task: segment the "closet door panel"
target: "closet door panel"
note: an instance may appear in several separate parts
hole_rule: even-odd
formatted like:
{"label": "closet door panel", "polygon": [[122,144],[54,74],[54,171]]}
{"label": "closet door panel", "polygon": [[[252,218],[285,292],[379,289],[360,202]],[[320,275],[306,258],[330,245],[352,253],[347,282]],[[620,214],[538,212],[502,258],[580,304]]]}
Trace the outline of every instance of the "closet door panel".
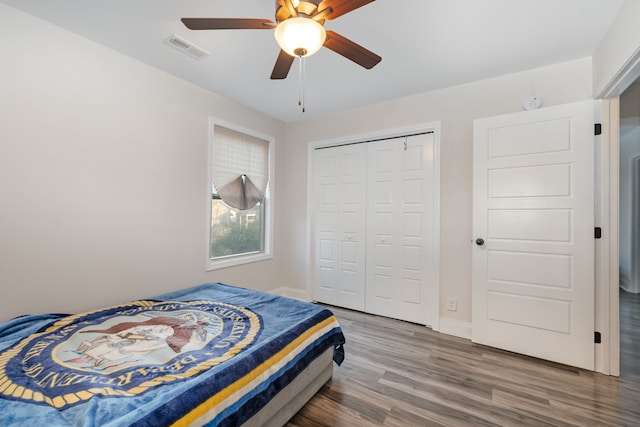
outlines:
{"label": "closet door panel", "polygon": [[399,251],[401,255],[398,270],[398,282],[402,288],[401,299],[398,305],[405,320],[421,323],[427,323],[429,319],[428,307],[430,302],[428,298],[430,287],[435,285],[430,280],[433,269],[433,255],[429,250],[433,245],[433,218],[434,182],[433,175],[434,143],[435,139],[433,134],[425,134],[407,138],[405,148],[401,151],[403,167],[399,174],[402,178],[402,196],[398,209],[401,234]]}
{"label": "closet door panel", "polygon": [[364,147],[359,145],[337,147],[339,160],[340,184],[338,212],[338,226],[340,242],[340,270],[338,284],[337,304],[344,307],[365,311],[365,234],[366,208],[365,199],[366,177],[366,159]]}
{"label": "closet door panel", "polygon": [[339,185],[337,171],[338,156],[334,153],[326,153],[314,157],[314,190],[316,197],[314,224],[314,266],[315,299],[331,304],[337,304],[338,260],[338,206],[337,193]]}
{"label": "closet door panel", "polygon": [[363,147],[355,146],[347,146],[318,150],[314,151],[314,193],[320,196],[316,201],[314,227],[314,280],[315,300],[357,310],[364,310],[365,280],[364,268],[365,264],[365,196],[366,160]]}
{"label": "closet door panel", "polygon": [[398,300],[399,290],[396,281],[395,273],[396,259],[394,242],[397,235],[397,220],[394,206],[397,195],[396,182],[394,172],[397,168],[397,156],[395,148],[397,141],[393,140],[367,143],[367,211],[369,220],[367,222],[367,246],[366,311],[372,313],[395,318],[396,310],[393,303]]}
{"label": "closet door panel", "polygon": [[[428,299],[430,268],[433,264],[429,257],[433,255],[427,248],[432,244],[433,233],[429,230],[433,205],[433,148],[434,135],[429,134],[372,143],[368,145],[368,214],[374,218],[367,230],[368,251],[374,251],[375,257],[367,257],[367,291],[366,308],[368,312],[424,324],[429,320]],[[377,284],[373,288],[369,287],[370,280]]]}

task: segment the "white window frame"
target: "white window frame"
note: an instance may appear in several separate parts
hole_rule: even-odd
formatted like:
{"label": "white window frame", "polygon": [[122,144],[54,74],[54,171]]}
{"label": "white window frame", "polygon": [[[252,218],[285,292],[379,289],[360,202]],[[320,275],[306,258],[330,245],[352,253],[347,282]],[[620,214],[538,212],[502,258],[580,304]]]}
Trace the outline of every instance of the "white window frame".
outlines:
{"label": "white window frame", "polygon": [[[206,270],[209,271],[261,261],[273,258],[273,228],[274,194],[273,190],[274,176],[275,139],[271,136],[260,133],[210,116],[208,127],[207,190],[207,199],[206,248]],[[262,252],[245,254],[233,255],[217,259],[210,258],[211,238],[211,229],[212,181],[213,177],[212,170],[212,160],[214,140],[214,126],[219,126],[260,139],[267,141],[269,145],[269,181],[265,192],[264,205],[264,243]]]}

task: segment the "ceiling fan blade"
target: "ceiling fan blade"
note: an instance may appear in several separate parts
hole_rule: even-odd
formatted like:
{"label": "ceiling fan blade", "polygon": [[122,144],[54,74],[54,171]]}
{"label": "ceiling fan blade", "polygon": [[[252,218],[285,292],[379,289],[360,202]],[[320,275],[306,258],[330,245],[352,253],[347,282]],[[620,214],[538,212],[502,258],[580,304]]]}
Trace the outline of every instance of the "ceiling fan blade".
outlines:
{"label": "ceiling fan blade", "polygon": [[330,7],[333,11],[325,18],[330,20],[335,19],[345,14],[374,1],[375,0],[324,0],[319,3],[318,10],[322,11]]}
{"label": "ceiling fan blade", "polygon": [[333,31],[327,30],[324,46],[333,51],[345,57],[367,69],[371,69],[381,61],[381,57],[365,48]]}
{"label": "ceiling fan blade", "polygon": [[238,18],[182,18],[181,20],[186,27],[192,30],[215,30],[238,29],[272,29],[277,25],[272,21],[268,19]]}
{"label": "ceiling fan blade", "polygon": [[278,79],[284,79],[286,78],[295,58],[286,53],[284,50],[281,50],[279,54],[275,64],[270,78],[273,80]]}

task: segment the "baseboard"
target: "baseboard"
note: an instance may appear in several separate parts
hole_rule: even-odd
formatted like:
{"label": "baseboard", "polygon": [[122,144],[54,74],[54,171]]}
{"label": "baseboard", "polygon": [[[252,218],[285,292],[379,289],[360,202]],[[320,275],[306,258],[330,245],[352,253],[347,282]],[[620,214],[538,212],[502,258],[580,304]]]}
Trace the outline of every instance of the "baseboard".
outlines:
{"label": "baseboard", "polygon": [[304,290],[293,288],[284,287],[280,287],[270,291],[270,293],[274,294],[304,301],[309,302],[310,300],[307,295],[307,292]]}
{"label": "baseboard", "polygon": [[[467,339],[471,339],[472,333],[472,327],[471,323],[447,318],[441,318],[439,320],[439,332],[445,334]],[[273,294],[292,298],[304,301],[310,301],[305,290],[286,287],[281,287],[270,291]]]}
{"label": "baseboard", "polygon": [[454,336],[466,339],[471,339],[472,335],[472,327],[471,323],[452,319],[440,317],[439,332],[445,334]]}

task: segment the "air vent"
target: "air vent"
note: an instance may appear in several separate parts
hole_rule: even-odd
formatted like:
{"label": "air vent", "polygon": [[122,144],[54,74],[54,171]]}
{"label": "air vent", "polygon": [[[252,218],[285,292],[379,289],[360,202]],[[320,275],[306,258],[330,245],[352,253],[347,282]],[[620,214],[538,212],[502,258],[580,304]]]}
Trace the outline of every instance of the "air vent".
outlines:
{"label": "air vent", "polygon": [[197,60],[201,60],[211,55],[210,53],[175,34],[163,41],[170,46]]}

